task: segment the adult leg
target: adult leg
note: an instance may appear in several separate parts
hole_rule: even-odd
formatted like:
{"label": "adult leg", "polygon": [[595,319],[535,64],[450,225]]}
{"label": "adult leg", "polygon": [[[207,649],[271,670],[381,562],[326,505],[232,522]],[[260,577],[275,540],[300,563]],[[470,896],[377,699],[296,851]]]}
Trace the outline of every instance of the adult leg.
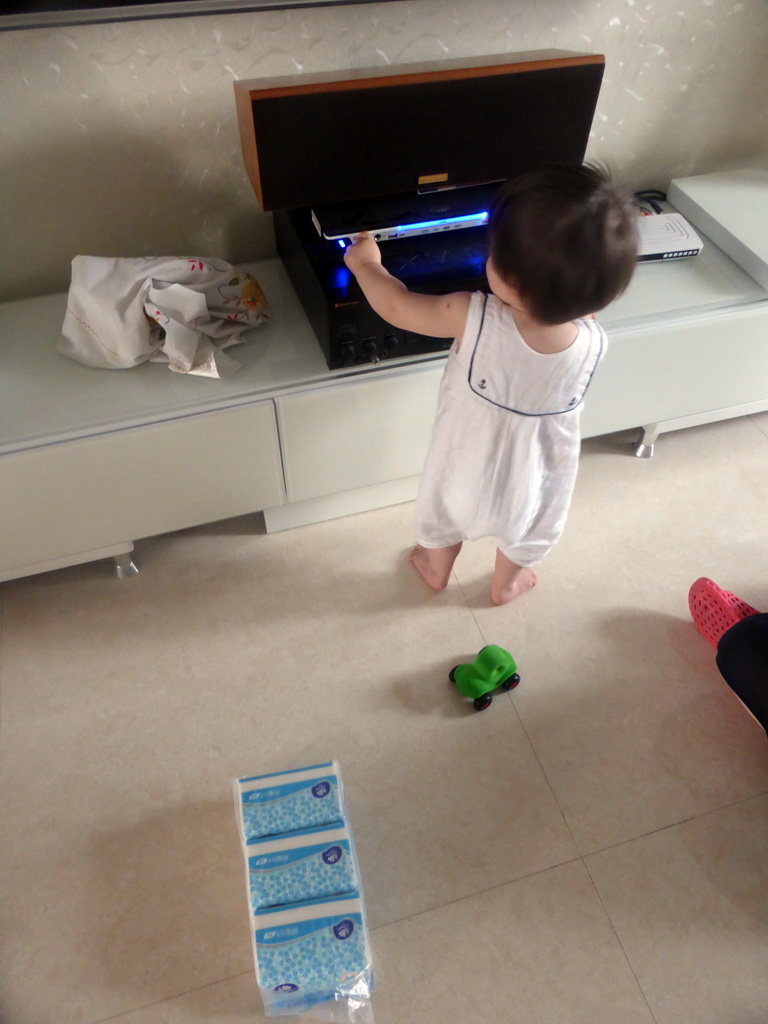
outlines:
{"label": "adult leg", "polygon": [[538,578],[532,569],[518,565],[509,559],[501,550],[497,548],[495,565],[491,588],[491,596],[494,604],[501,605],[510,602],[527,590],[536,585]]}
{"label": "adult leg", "polygon": [[425,581],[433,589],[439,591],[446,588],[456,558],[461,550],[462,542],[450,546],[439,548],[428,548],[418,545],[411,551],[409,559]]}
{"label": "adult leg", "polygon": [[718,642],[716,660],[718,668],[726,682],[768,733],[768,613],[757,613],[744,618],[725,631]]}

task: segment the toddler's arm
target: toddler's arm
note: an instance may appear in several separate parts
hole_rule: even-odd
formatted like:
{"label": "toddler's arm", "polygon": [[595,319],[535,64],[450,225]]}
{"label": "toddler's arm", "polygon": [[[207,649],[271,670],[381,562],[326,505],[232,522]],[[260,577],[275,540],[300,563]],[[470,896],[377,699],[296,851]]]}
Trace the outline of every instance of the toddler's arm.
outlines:
{"label": "toddler's arm", "polygon": [[470,292],[457,292],[445,295],[430,295],[412,292],[382,266],[380,250],[370,233],[362,232],[345,251],[344,260],[349,270],[353,273],[370,305],[384,320],[398,328],[429,336],[462,339],[471,296]]}

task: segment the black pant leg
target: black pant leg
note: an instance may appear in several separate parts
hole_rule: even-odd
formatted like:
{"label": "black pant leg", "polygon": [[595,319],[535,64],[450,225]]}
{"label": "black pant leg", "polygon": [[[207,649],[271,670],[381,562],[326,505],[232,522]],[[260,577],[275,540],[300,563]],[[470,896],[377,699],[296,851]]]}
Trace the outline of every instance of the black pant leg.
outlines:
{"label": "black pant leg", "polygon": [[743,619],[730,628],[722,635],[717,648],[716,663],[724,679],[768,733],[768,613],[761,613]]}

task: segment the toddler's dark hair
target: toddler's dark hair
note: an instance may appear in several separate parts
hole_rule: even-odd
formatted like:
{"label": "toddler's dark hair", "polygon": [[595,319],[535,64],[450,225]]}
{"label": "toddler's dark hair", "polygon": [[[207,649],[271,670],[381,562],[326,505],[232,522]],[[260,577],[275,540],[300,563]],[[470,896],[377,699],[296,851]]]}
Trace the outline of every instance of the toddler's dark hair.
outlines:
{"label": "toddler's dark hair", "polygon": [[629,283],[637,262],[637,227],[638,209],[631,193],[615,182],[608,171],[594,165],[546,167],[527,172],[507,182],[498,195],[490,220],[490,253],[495,270],[503,280],[517,289],[530,314],[543,324],[560,324],[600,310],[623,292]]}

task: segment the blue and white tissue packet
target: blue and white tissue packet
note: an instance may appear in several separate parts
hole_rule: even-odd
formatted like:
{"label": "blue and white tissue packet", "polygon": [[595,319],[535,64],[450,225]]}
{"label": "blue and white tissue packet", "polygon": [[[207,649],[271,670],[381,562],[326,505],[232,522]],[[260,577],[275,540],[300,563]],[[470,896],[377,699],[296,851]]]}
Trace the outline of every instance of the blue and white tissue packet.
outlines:
{"label": "blue and white tissue packet", "polygon": [[358,892],[323,900],[315,900],[283,907],[259,910],[253,917],[253,936],[257,977],[267,1015],[299,1014],[320,1003],[346,997],[367,1000],[372,989],[372,964],[362,902]]}
{"label": "blue and white tissue packet", "polygon": [[237,780],[235,784],[236,801],[243,839],[246,843],[258,838],[277,835],[342,822],[346,816],[339,768],[335,760],[315,766]]}
{"label": "blue and white tissue packet", "polygon": [[335,826],[304,830],[283,835],[252,840],[245,845],[244,850],[247,866],[250,903],[252,911],[272,906],[294,903],[352,892],[360,888],[360,884],[349,832],[345,824]]}
{"label": "blue and white tissue packet", "polygon": [[258,984],[267,1016],[300,1015],[317,1006],[323,1020],[344,1020],[345,1024],[371,1024],[370,999],[373,986],[373,970],[358,867],[338,762],[332,760],[316,766],[234,780],[234,792],[249,895],[252,947]]}

